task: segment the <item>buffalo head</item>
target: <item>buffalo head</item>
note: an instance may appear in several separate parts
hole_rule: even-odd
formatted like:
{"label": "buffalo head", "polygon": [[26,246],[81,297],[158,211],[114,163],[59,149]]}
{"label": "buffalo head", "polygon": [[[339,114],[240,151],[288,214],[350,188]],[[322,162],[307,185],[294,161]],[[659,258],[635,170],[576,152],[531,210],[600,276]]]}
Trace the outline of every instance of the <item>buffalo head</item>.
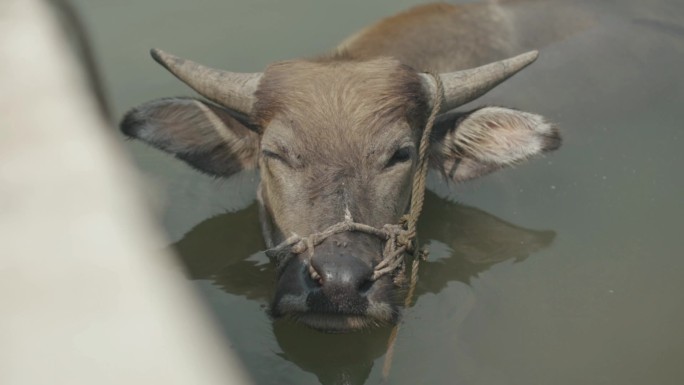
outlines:
{"label": "buffalo head", "polygon": [[[293,234],[308,235],[322,230],[343,219],[346,211],[358,222],[377,227],[397,222],[410,205],[412,183],[418,160],[418,146],[437,88],[433,77],[386,57],[360,61],[343,54],[318,59],[280,62],[269,66],[264,73],[234,73],[212,69],[153,49],[153,58],[208,100],[175,98],[152,101],[130,111],[120,125],[124,133],[173,154],[201,171],[224,178],[244,169],[258,168],[261,178],[258,195],[263,233],[269,248]],[[315,248],[313,256],[298,254],[279,270],[272,308],[273,316],[289,316],[314,328],[329,331],[347,331],[374,325],[397,322],[401,293],[390,274],[373,281],[370,276],[381,257],[382,240],[359,232],[345,232],[329,237]],[[488,107],[445,116],[438,122],[431,138],[430,164],[453,181],[463,181],[524,160],[542,152],[557,148],[560,142],[557,130],[538,115],[499,107]],[[476,98],[536,60],[536,51],[469,70],[439,74],[444,87],[444,99],[440,109],[443,113]]]}

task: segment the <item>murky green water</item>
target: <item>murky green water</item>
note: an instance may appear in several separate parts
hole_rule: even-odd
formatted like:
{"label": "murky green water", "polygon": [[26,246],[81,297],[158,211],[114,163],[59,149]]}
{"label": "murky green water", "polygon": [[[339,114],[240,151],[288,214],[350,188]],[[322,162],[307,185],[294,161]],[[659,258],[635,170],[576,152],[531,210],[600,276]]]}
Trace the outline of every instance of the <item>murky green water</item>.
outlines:
{"label": "murky green water", "polygon": [[[519,3],[530,8],[527,23],[543,34],[551,20],[534,10],[567,8],[567,19],[589,25],[543,48],[541,58],[530,68],[480,100],[477,104],[500,104],[541,113],[562,126],[565,142],[560,152],[464,185],[448,186],[434,177],[419,232],[432,249],[430,261],[421,268],[416,305],[405,313],[395,351],[389,384],[684,384],[684,224],[684,153],[684,4],[680,0],[616,1]],[[148,182],[150,198],[159,205],[160,219],[194,280],[257,384],[379,384],[389,329],[350,335],[328,335],[271,321],[264,310],[275,274],[264,255],[253,197],[258,176],[247,172],[225,181],[203,176],[171,157],[134,142],[125,143]],[[215,0],[179,1],[75,0],[92,34],[113,109],[118,117],[131,106],[157,97],[192,94],[148,57],[148,48],[157,47],[215,66],[238,71],[255,71],[276,60],[320,53],[366,24],[419,1],[361,1],[331,2],[258,0],[226,2]]]}

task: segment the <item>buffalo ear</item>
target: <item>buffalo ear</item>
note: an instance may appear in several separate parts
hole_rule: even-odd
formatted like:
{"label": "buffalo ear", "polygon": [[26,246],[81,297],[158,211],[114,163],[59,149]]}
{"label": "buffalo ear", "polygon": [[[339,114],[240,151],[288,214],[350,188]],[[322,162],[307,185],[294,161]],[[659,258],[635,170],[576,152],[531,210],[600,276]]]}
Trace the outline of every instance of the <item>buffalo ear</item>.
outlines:
{"label": "buffalo ear", "polygon": [[539,115],[500,107],[486,107],[465,113],[460,113],[443,117],[436,127],[436,138],[432,145],[431,154],[432,167],[442,170],[449,179],[458,182],[478,177],[504,167],[517,164],[542,153],[554,150],[560,147],[561,139],[557,128]]}
{"label": "buffalo ear", "polygon": [[175,156],[200,171],[216,176],[227,177],[241,170],[256,167],[259,148],[259,135],[240,120],[247,121],[236,113],[210,103],[190,98],[166,98],[148,102],[133,109],[127,113],[120,124],[121,131],[127,136],[138,139]]}

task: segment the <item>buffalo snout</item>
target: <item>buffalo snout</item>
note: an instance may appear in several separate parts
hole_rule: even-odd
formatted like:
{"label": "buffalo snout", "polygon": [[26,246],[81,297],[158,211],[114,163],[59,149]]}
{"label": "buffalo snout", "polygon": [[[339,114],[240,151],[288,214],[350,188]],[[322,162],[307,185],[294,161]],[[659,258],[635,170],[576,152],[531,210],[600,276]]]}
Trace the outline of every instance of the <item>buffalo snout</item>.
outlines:
{"label": "buffalo snout", "polygon": [[375,265],[380,261],[383,244],[381,240],[369,235],[360,233],[343,233],[331,236],[315,247],[313,257],[306,251],[297,258],[292,258],[284,268],[279,278],[272,310],[275,317],[287,316],[316,329],[331,332],[346,332],[380,324],[395,322],[399,311],[393,293],[395,292],[392,280],[388,275],[376,280],[372,279]]}

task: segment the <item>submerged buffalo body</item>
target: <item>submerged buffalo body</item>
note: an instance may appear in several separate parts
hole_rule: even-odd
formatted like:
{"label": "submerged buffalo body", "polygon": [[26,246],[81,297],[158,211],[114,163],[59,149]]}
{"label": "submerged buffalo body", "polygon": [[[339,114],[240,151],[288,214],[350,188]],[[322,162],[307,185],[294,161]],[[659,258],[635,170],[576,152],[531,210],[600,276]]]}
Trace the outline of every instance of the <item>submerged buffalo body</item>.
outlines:
{"label": "submerged buffalo body", "polygon": [[[461,113],[445,113],[474,99],[522,69],[536,58],[536,51],[468,70],[472,67],[519,53],[521,48],[506,28],[500,6],[454,6],[438,4],[418,7],[382,21],[345,41],[330,54],[312,59],[294,60],[272,64],[262,73],[237,73],[215,70],[153,49],[152,55],[159,63],[207,99],[171,98],[149,102],[130,111],[120,125],[124,133],[175,155],[199,170],[223,178],[245,169],[259,168],[261,179],[258,193],[264,237],[271,248],[293,234],[306,235],[322,231],[350,214],[355,221],[377,227],[398,222],[411,203],[411,186],[418,162],[418,145],[437,90],[434,73],[444,84],[444,99],[439,108],[442,113],[430,138],[430,165],[455,182],[471,179],[560,146],[558,131],[538,115],[500,107],[487,107]],[[309,326],[326,331],[347,331],[397,321],[402,298],[391,274],[372,281],[373,268],[380,262],[383,244],[379,238],[360,232],[342,232],[325,239],[313,252],[294,255],[279,271],[272,309],[273,316],[288,316]]]}

